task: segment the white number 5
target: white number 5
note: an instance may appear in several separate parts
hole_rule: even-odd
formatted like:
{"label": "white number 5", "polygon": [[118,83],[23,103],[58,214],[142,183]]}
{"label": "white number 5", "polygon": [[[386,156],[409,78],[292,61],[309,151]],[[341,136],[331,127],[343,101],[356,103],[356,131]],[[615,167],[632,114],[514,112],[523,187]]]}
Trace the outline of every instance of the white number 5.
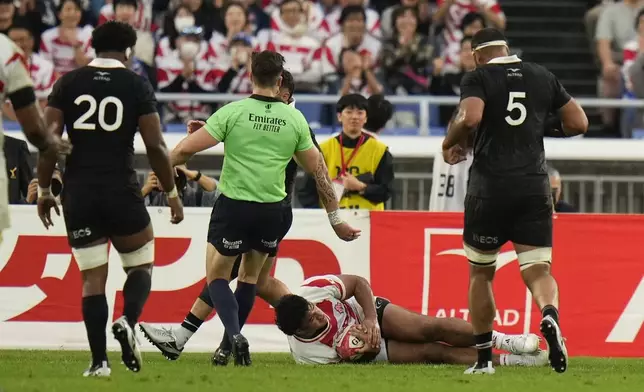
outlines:
{"label": "white number 5", "polygon": [[[511,113],[505,117],[505,120],[509,125],[514,126],[518,126],[522,124],[525,120],[527,116],[527,109],[522,103],[514,101],[517,99],[526,99],[526,92],[509,92],[509,98],[507,107],[507,111]],[[518,119],[513,119],[510,115],[515,109],[519,110],[520,114]]]}
{"label": "white number 5", "polygon": [[[96,123],[86,122],[95,114],[98,105],[98,123],[104,131],[111,132],[120,128],[122,124],[124,107],[122,101],[115,97],[105,97],[97,106],[97,101],[93,96],[85,94],[77,97],[74,103],[78,106],[85,102],[89,102],[89,107],[87,111],[76,120],[73,125],[74,129],[81,130],[96,130]],[[116,109],[116,113],[114,121],[112,124],[107,124],[105,117],[106,108],[108,104],[113,104]]]}

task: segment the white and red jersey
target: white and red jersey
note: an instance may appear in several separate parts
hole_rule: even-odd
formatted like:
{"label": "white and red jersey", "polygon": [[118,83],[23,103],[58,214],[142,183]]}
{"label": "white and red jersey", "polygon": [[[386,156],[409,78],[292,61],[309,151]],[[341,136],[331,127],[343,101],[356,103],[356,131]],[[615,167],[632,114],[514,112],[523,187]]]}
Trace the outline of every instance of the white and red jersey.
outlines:
{"label": "white and red jersey", "polygon": [[53,85],[57,79],[57,76],[55,72],[53,63],[37,53],[33,53],[28,60],[29,70],[34,86],[34,90],[39,99],[46,99],[51,92]]}
{"label": "white and red jersey", "polygon": [[[27,62],[21,50],[5,34],[0,34],[0,102],[5,102],[8,96],[13,93],[24,88],[33,86],[33,82],[29,74]],[[10,222],[8,206],[8,183],[6,170],[3,170],[6,166],[3,150],[4,138],[3,124],[0,111],[0,168],[4,168],[0,172],[0,231],[6,229],[10,226]]]}
{"label": "white and red jersey", "polygon": [[[307,29],[307,34],[313,37],[318,37],[319,34],[318,30],[323,22],[324,18],[324,14],[322,9],[318,3],[311,3],[307,17],[306,23]],[[281,18],[279,8],[275,8],[270,14],[270,29],[275,31],[284,32],[288,32],[293,29],[287,25]]]}
{"label": "white and red jersey", "polygon": [[[212,57],[213,61],[225,63],[226,62],[230,63],[229,45],[229,41],[227,37],[222,34],[218,32],[213,32],[212,36],[209,42],[210,47],[211,45]],[[259,49],[259,44],[257,38],[251,35],[251,45],[255,51]]]}
{"label": "white and red jersey", "polygon": [[[173,84],[182,73],[184,68],[184,62],[180,59],[179,50],[171,48],[168,37],[164,37],[160,42],[158,46],[156,55],[157,77],[159,89],[164,89]],[[202,40],[200,50],[195,59],[195,69],[192,77],[194,81],[202,90],[213,91],[217,80],[215,69],[211,60],[212,52],[208,42]],[[212,113],[210,106],[204,103],[187,100],[179,100],[167,103],[168,113],[169,117],[178,117],[183,120],[198,118],[208,118]],[[182,83],[180,91],[171,91],[174,92],[188,92],[188,82]]]}
{"label": "white and red jersey", "polygon": [[473,161],[473,153],[471,149],[467,154],[466,160],[455,165],[451,165],[445,162],[442,156],[442,148],[440,153],[435,154],[433,165],[432,181],[430,197],[429,211],[436,212],[463,212],[469,174],[469,170]]}
{"label": "white and red jersey", "polygon": [[258,33],[259,50],[269,50],[278,52],[284,56],[285,60],[285,68],[291,72],[296,82],[303,82],[318,83],[322,76],[319,68],[313,68],[312,65],[315,51],[320,48],[320,42],[309,36],[294,36],[287,33],[270,29],[264,29]]}
{"label": "white and red jersey", "polygon": [[[444,21],[445,27],[443,32],[446,45],[444,54],[445,60],[444,72],[451,73],[455,73],[460,71],[460,55],[461,41],[464,36],[461,27],[463,19],[470,12],[481,12],[475,3],[481,4],[487,9],[504,18],[506,18],[497,0],[455,0],[448,10]],[[445,0],[438,0],[437,3],[439,7],[443,4]]]}
{"label": "white and red jersey", "polygon": [[[132,25],[135,29],[143,31],[153,31],[153,0],[139,0],[134,22]],[[98,26],[108,21],[114,20],[114,9],[113,4],[105,4],[100,10],[98,21]]]}
{"label": "white and red jersey", "polygon": [[626,88],[627,90],[632,91],[632,85],[629,72],[631,67],[635,61],[639,53],[639,39],[629,41],[624,47],[623,54],[623,62],[622,71],[625,82]]}
{"label": "white and red jersey", "polygon": [[[341,31],[340,19],[342,11],[342,7],[337,7],[326,16],[320,25],[318,34],[319,38],[323,40],[328,38]],[[369,8],[365,8],[366,18],[366,29],[368,33],[376,37],[381,37],[380,16],[377,11]]]}
{"label": "white and red jersey", "polygon": [[[78,68],[74,57],[75,50],[73,46],[61,39],[59,27],[55,27],[45,31],[42,35],[39,53],[54,64],[55,72],[61,76],[66,73]],[[85,55],[91,58],[95,57],[94,51],[91,45],[91,39],[93,28],[87,24],[86,26],[77,28],[77,38]]]}
{"label": "white and red jersey", "polygon": [[[343,34],[337,34],[326,41],[325,45],[318,50],[314,55],[313,63],[313,67],[320,67],[322,76],[337,73],[342,64],[340,57],[342,50],[348,46]],[[369,54],[376,68],[382,46],[381,41],[369,34],[365,34],[364,38],[356,50],[360,55]]]}
{"label": "white and red jersey", "polygon": [[305,339],[294,336],[287,336],[292,355],[297,363],[304,364],[326,364],[337,363],[341,361],[335,349],[335,342],[342,331],[350,325],[361,323],[362,310],[354,298],[346,300],[346,289],[342,281],[335,275],[313,276],[304,281],[296,293],[315,305],[324,312],[328,320],[327,327],[316,337],[309,339]]}

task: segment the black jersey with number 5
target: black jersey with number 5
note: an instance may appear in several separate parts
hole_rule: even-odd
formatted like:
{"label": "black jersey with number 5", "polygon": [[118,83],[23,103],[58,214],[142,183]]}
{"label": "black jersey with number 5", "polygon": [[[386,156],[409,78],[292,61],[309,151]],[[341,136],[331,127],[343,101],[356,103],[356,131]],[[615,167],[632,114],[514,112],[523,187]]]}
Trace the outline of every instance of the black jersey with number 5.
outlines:
{"label": "black jersey with number 5", "polygon": [[469,73],[463,79],[461,85],[461,100],[471,97],[481,98],[485,104],[482,120],[475,136],[473,161],[470,172],[468,195],[483,197],[511,195],[523,196],[532,195],[548,195],[550,191],[547,172],[543,140],[544,134],[544,123],[549,113],[555,113],[570,100],[570,96],[552,73],[542,66],[528,62],[523,62],[515,56],[497,58]]}
{"label": "black jersey with number 5", "polygon": [[136,173],[133,167],[134,151],[133,141],[138,128],[138,117],[157,112],[157,105],[153,89],[147,81],[128,69],[116,60],[96,59],[88,66],[82,67],[66,74],[56,82],[48,101],[48,106],[61,110],[64,117],[64,124],[74,149],[66,159],[64,183],[102,184],[111,185],[132,185],[137,183]]}

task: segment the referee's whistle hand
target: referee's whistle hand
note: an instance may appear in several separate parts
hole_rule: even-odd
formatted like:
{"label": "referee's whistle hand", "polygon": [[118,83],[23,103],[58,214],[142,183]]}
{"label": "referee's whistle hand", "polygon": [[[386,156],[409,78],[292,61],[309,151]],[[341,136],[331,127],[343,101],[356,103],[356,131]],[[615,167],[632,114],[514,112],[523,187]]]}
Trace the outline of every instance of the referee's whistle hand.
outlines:
{"label": "referee's whistle hand", "polygon": [[195,132],[207,124],[203,121],[197,120],[190,120],[187,124],[187,134],[191,134]]}
{"label": "referee's whistle hand", "polygon": [[337,225],[332,226],[337,236],[344,241],[349,242],[359,238],[360,234],[361,234],[361,230],[353,228],[347,222],[343,222]]}

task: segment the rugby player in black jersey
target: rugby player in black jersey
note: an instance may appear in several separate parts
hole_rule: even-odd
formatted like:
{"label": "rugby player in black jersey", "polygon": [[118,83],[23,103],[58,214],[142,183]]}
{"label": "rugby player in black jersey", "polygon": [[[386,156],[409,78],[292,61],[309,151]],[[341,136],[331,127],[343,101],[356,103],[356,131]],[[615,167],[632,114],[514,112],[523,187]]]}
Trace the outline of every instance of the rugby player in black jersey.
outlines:
{"label": "rugby player in black jersey", "polygon": [[471,39],[477,69],[464,76],[461,85],[461,100],[457,114],[443,143],[443,155],[447,163],[454,164],[465,159],[464,146],[470,134],[475,132],[473,161],[471,166],[465,205],[463,242],[465,252],[470,263],[469,308],[478,350],[478,361],[465,374],[493,374],[492,357],[492,333],[495,314],[495,306],[492,289],[497,257],[502,246],[509,241],[513,243],[517,255],[522,277],[543,315],[540,328],[549,348],[549,361],[554,370],[560,373],[566,371],[568,358],[559,322],[558,303],[558,286],[551,273],[553,202],[550,189],[543,142],[544,136],[568,137],[585,133],[588,125],[586,115],[579,105],[566,91],[554,75],[542,66],[509,55],[507,41],[499,30],[488,28],[480,31]]}

